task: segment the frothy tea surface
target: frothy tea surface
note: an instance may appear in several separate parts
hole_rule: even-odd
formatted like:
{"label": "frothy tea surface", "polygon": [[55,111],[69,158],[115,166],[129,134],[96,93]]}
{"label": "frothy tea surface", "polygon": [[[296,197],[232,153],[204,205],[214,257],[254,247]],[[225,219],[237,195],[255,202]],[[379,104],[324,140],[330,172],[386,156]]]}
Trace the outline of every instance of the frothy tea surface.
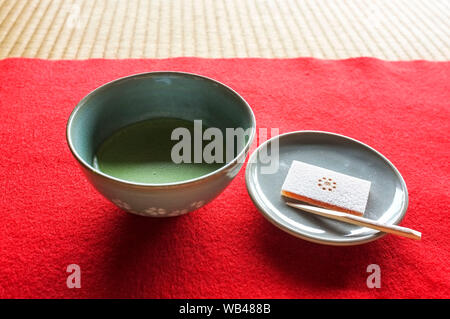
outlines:
{"label": "frothy tea surface", "polygon": [[[221,168],[226,163],[192,163],[181,163],[177,164],[172,161],[171,155],[172,147],[180,141],[171,139],[171,135],[174,129],[181,127],[189,130],[192,137],[194,136],[194,122],[180,119],[168,118],[159,118],[140,122],[124,127],[113,134],[101,144],[94,158],[94,166],[101,171],[111,176],[132,182],[160,184],[187,180],[199,177]],[[193,138],[191,138],[191,149],[194,151]],[[203,131],[208,128],[203,126]]]}

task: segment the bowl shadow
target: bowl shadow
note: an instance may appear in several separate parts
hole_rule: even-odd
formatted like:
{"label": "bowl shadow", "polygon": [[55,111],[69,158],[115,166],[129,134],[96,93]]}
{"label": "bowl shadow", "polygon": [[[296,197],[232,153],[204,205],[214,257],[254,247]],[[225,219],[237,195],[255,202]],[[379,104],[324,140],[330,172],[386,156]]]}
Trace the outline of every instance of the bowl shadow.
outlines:
{"label": "bowl shadow", "polygon": [[130,287],[133,287],[135,296],[140,298],[142,294],[150,294],[157,293],[151,290],[146,292],[142,287],[143,283],[139,281],[145,278],[146,283],[150,284],[157,279],[155,275],[159,271],[158,261],[160,257],[159,253],[170,240],[174,230],[184,216],[161,218],[156,218],[134,215],[123,211],[117,208],[112,208],[110,214],[115,214],[116,217],[108,235],[108,244],[102,253],[103,260],[109,264],[99,280],[107,296],[111,298],[121,298],[130,296]]}

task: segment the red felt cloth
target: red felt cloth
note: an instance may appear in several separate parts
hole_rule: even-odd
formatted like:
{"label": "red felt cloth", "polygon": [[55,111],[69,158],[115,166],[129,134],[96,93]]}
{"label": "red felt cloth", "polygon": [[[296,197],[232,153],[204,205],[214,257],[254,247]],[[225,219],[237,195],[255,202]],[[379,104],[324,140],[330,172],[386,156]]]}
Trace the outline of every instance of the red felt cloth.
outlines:
{"label": "red felt cloth", "polygon": [[[8,59],[0,61],[0,168],[0,297],[65,297],[239,298],[450,298],[449,242],[450,108],[450,62],[386,62],[375,59],[362,58],[337,61],[306,59],[269,60],[265,59],[220,59],[178,58],[159,60],[116,60],[48,61],[33,59]],[[178,218],[156,219],[130,215],[117,208],[96,192],[84,178],[66,144],[65,127],[69,114],[80,99],[97,86],[121,76],[153,70],[177,70],[198,73],[217,79],[237,90],[253,107],[259,127],[280,127],[280,133],[297,130],[323,130],[344,134],[363,141],[386,155],[401,172],[409,188],[410,204],[403,225],[423,231],[423,241],[415,241],[390,235],[369,244],[351,247],[320,246],[291,236],[270,224],[256,209],[246,192],[243,169],[232,183],[216,200],[195,212]],[[66,266],[73,263],[81,266],[81,289],[66,288]],[[366,266],[377,263],[381,268],[381,289],[368,289]]]}

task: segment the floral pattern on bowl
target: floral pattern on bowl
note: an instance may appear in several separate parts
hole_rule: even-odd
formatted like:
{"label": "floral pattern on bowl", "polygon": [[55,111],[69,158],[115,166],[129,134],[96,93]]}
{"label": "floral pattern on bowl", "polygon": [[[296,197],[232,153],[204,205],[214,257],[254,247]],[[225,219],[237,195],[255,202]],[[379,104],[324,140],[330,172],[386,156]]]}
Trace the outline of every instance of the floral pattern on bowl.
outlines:
{"label": "floral pattern on bowl", "polygon": [[112,202],[120,208],[129,211],[129,212],[143,216],[160,217],[168,217],[179,216],[188,213],[189,211],[197,209],[201,207],[205,204],[205,200],[196,201],[190,204],[190,209],[180,209],[169,211],[163,208],[153,207],[148,208],[143,211],[137,211],[132,208],[131,205],[119,199],[113,199]]}

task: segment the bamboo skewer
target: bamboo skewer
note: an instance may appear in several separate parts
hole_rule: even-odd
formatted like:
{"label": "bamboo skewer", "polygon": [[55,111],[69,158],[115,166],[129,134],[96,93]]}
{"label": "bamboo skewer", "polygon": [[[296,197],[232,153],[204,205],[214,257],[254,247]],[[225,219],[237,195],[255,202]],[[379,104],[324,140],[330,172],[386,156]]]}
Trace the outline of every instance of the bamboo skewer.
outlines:
{"label": "bamboo skewer", "polygon": [[400,226],[396,225],[389,225],[385,224],[369,219],[345,213],[327,209],[317,207],[308,205],[287,202],[286,204],[290,206],[307,212],[326,217],[332,219],[341,221],[352,224],[370,228],[378,230],[387,233],[389,233],[417,240],[421,240],[421,233],[415,230]]}

